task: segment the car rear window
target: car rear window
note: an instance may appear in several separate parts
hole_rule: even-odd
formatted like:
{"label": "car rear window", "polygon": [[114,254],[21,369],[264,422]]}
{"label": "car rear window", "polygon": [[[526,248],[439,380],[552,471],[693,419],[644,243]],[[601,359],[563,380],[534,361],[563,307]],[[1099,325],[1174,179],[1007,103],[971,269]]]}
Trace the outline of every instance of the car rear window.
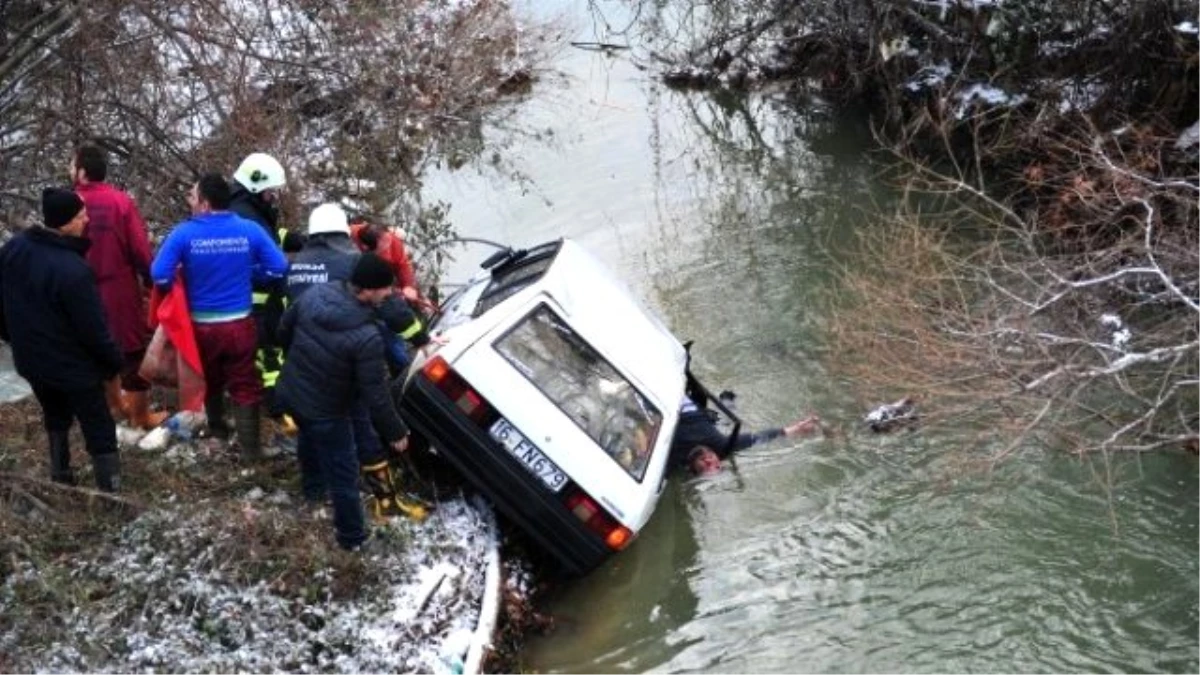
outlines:
{"label": "car rear window", "polygon": [[660,411],[591,346],[545,304],[541,304],[494,344],[497,350],[601,447],[608,456],[639,482],[644,476],[662,419]]}
{"label": "car rear window", "polygon": [[561,242],[556,241],[524,251],[520,251],[518,255],[497,265],[492,271],[491,279],[481,295],[472,314],[472,318],[477,318],[497,305],[504,300],[539,280],[549,268],[561,246]]}

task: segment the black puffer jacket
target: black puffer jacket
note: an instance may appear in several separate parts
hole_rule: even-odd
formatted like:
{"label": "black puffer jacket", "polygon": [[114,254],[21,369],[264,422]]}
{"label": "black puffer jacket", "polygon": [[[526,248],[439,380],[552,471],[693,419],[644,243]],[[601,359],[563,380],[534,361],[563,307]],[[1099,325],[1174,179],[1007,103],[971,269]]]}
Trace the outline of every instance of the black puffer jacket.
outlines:
{"label": "black puffer jacket", "polygon": [[[300,253],[293,258],[286,279],[287,300],[293,304],[309,288],[317,284],[348,281],[361,254],[348,236],[336,233],[325,233],[311,236]],[[402,298],[393,295],[375,310],[376,314],[392,332],[405,335],[408,342],[416,347],[422,347],[430,341],[427,331],[419,324],[419,320]]]}
{"label": "black puffer jacket", "polygon": [[91,243],[86,239],[67,236],[36,226],[19,234],[0,249],[0,338],[11,342],[16,370],[21,376],[34,383],[69,390],[90,388],[116,375],[122,366],[122,356],[109,331],[93,273],[84,256]]}
{"label": "black puffer jacket", "polygon": [[374,426],[386,442],[391,443],[405,436],[409,431],[396,411],[388,390],[384,345],[371,307],[358,302],[345,283],[329,283],[312,286],[284,313],[278,336],[286,351],[287,358],[275,392],[282,409],[299,417],[318,420],[339,418],[349,415],[356,402],[361,401],[367,406]]}
{"label": "black puffer jacket", "polygon": [[231,183],[232,189],[229,210],[244,218],[254,221],[264,228],[273,241],[279,246],[280,242],[278,228],[279,213],[277,208],[263,199],[261,195],[251,192],[242,185],[235,181]]}

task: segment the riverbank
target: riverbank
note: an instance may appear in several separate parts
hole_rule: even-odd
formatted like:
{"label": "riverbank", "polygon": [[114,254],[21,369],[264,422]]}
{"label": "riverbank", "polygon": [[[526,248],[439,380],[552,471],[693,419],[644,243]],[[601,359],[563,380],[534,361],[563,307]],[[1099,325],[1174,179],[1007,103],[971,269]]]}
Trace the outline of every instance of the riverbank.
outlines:
{"label": "riverbank", "polygon": [[[0,407],[0,474],[0,668],[6,671],[120,671],[461,672],[473,646],[476,668],[483,654],[476,630],[482,624],[489,638],[496,612],[520,605],[532,586],[524,566],[493,564],[493,574],[505,570],[492,602],[485,601],[489,560],[498,551],[498,537],[489,506],[457,495],[438,501],[432,515],[422,523],[400,518],[380,527],[364,554],[348,554],[334,547],[329,510],[306,508],[297,496],[294,458],[283,453],[251,467],[227,457],[218,441],[203,439],[152,451],[129,447],[123,451],[125,485],[120,497],[109,498],[85,488],[67,488],[44,481],[43,438],[35,401],[26,400]],[[90,474],[79,438],[74,458],[81,486],[90,485]]]}

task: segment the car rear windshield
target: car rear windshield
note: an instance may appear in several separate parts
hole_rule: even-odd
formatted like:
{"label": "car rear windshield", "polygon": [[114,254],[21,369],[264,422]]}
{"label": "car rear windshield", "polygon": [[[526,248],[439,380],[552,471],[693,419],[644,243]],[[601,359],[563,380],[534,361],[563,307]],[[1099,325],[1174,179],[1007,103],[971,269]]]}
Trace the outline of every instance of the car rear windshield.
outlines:
{"label": "car rear windshield", "polygon": [[472,314],[472,318],[477,318],[497,305],[504,300],[539,280],[549,268],[561,246],[561,241],[555,241],[526,250],[517,252],[514,256],[498,264],[492,270],[491,279],[481,295]]}
{"label": "car rear windshield", "polygon": [[591,346],[546,305],[541,304],[494,344],[496,349],[600,446],[609,456],[639,483],[644,476],[662,419],[660,411]]}

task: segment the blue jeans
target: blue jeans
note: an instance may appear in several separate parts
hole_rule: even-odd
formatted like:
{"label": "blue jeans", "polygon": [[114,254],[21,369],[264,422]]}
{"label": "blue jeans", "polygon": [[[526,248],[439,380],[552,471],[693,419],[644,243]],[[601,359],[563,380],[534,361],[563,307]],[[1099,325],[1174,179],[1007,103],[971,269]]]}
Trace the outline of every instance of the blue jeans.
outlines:
{"label": "blue jeans", "polygon": [[298,417],[294,418],[299,429],[298,446],[302,488],[306,499],[321,501],[327,491],[333,504],[334,525],[337,542],[343,549],[351,549],[361,544],[367,537],[364,513],[358,487],[359,467],[354,419],[347,417],[317,420]]}

